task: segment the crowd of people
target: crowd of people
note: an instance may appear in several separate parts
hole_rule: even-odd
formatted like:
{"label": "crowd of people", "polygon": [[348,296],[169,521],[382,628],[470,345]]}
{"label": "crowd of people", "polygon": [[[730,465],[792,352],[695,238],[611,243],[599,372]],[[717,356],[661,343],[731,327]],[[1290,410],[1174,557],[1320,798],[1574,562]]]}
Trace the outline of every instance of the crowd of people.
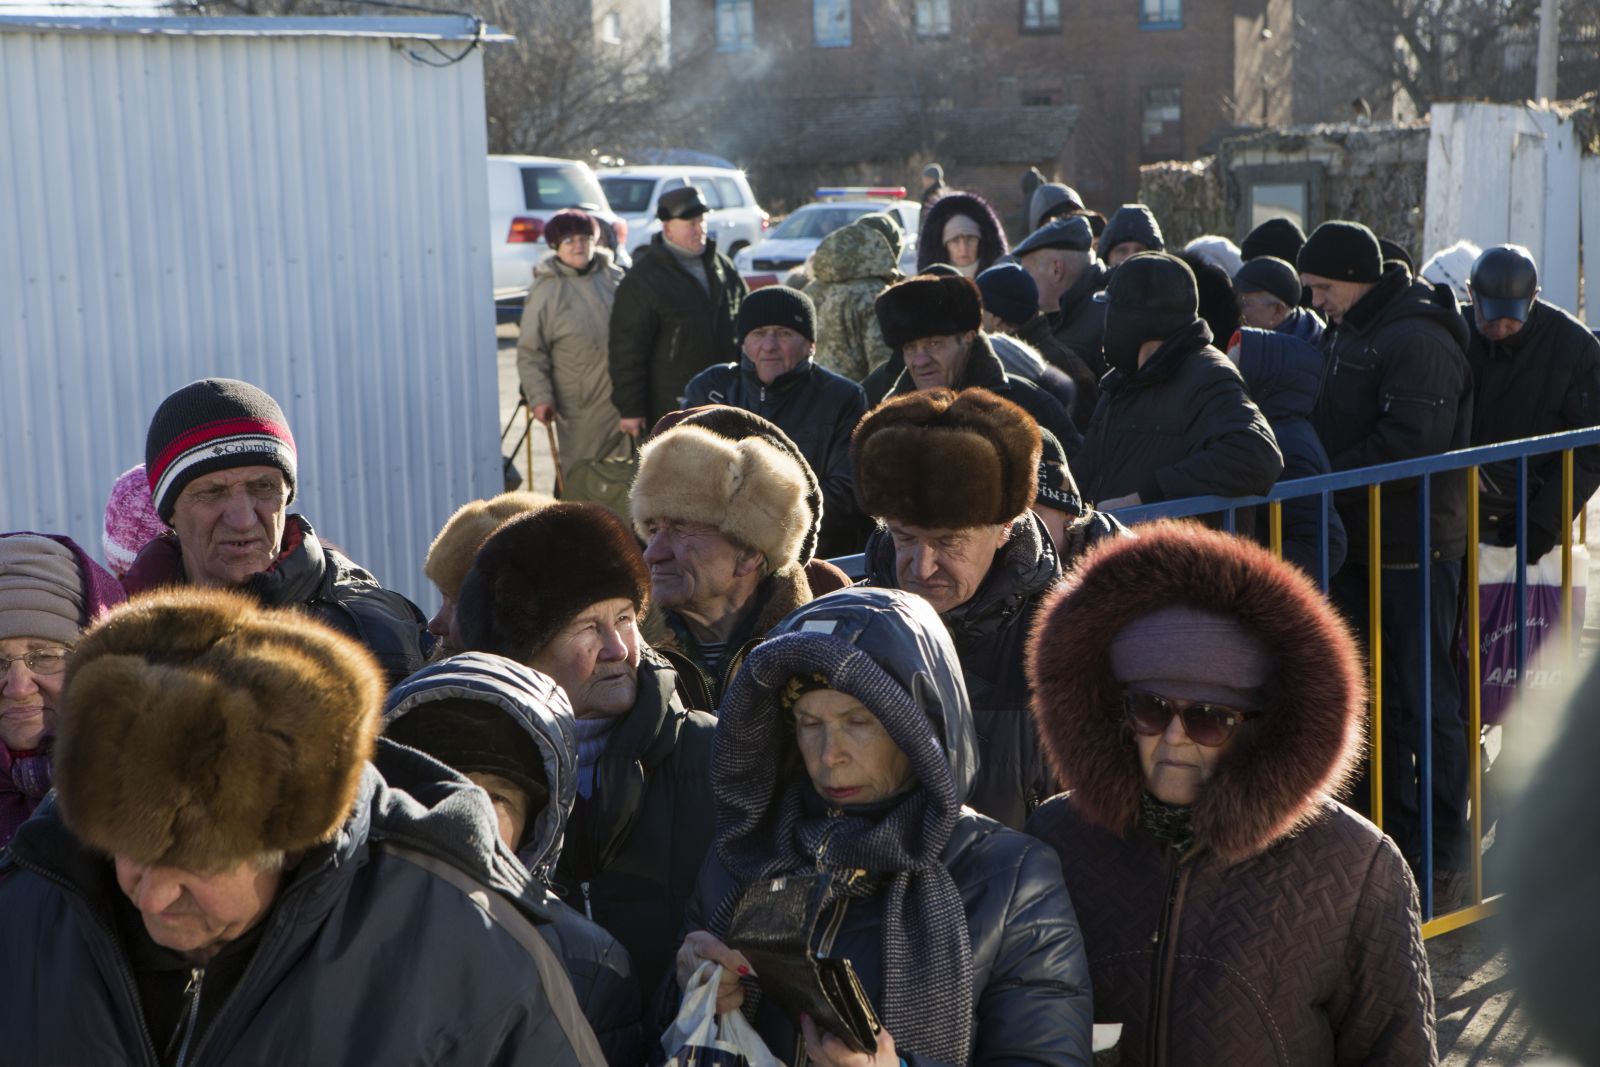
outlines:
{"label": "crowd of people", "polygon": [[[522,325],[517,364],[533,417],[561,427],[564,466],[638,452],[626,510],[525,492],[462,503],[419,562],[440,596],[431,618],[326,541],[295,511],[298,447],[279,403],[249,382],[211,377],[177,389],[152,414],[143,464],[119,478],[106,509],[105,566],[59,533],[0,533],[0,953],[29,978],[0,999],[15,1062],[574,1063],[634,1067],[678,1052],[661,1044],[702,965],[716,964],[716,1011],[742,1012],[774,1057],[798,1065],[1091,1064],[1094,1022],[1120,1024],[1119,1063],[1434,1064],[1433,993],[1421,938],[1422,805],[1432,806],[1435,911],[1460,890],[1467,864],[1466,739],[1452,654],[1466,532],[1460,479],[1434,479],[1429,545],[1419,545],[1416,484],[1386,489],[1381,517],[1384,828],[1362,817],[1369,525],[1364,492],[1285,509],[1281,560],[1247,513],[1235,535],[1196,521],[1122,525],[1116,510],[1197,495],[1252,496],[1289,479],[1600,423],[1600,341],[1539,295],[1536,264],[1516,245],[1481,251],[1466,278],[1468,305],[1359,222],[1265,222],[1240,246],[1209,236],[1174,255],[1146,206],[1098,215],[1063,183],[1039,183],[1015,245],[985,200],[932,173],[914,277],[895,272],[903,237],[887,214],[865,216],[822,241],[805,283],[750,291],[705,235],[706,202],[692,186],[661,197],[662,232],[625,275],[595,243],[594,219],[572,210],[552,219]],[[1527,478],[1530,559],[1559,541],[1562,481],[1554,459],[1533,460]],[[1484,467],[1484,540],[1514,539],[1515,480]],[[1423,671],[1432,672],[1432,795],[1419,794]],[[1600,486],[1600,449],[1578,450],[1575,504]],[[866,577],[855,583],[829,558],[857,554]],[[1417,630],[1425,594],[1433,627],[1427,660]]]}

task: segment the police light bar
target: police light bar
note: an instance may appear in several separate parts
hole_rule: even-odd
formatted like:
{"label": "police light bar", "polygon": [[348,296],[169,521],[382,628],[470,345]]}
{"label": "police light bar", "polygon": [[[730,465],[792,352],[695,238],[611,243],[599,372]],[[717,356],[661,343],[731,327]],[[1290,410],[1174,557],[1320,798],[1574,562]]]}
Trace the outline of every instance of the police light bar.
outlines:
{"label": "police light bar", "polygon": [[907,189],[903,186],[895,187],[821,187],[815,190],[815,196],[819,199],[836,197],[857,196],[897,199],[905,198]]}

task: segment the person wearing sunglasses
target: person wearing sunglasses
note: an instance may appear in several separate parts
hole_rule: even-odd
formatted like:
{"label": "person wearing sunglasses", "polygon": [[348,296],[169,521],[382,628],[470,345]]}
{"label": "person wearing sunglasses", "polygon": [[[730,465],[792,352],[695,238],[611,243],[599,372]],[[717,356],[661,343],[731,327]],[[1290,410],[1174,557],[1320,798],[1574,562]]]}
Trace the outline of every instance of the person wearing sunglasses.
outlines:
{"label": "person wearing sunglasses", "polygon": [[1093,552],[1048,599],[1030,645],[1028,667],[1041,743],[1064,790],[1037,810],[1027,829],[1056,849],[1084,933],[1097,1023],[1121,1023],[1121,1064],[1233,1065],[1436,1064],[1434,1005],[1414,880],[1395,842],[1338,800],[1362,752],[1365,699],[1360,660],[1349,629],[1303,572],[1247,541],[1188,522],[1142,525],[1137,538],[1116,538]]}
{"label": "person wearing sunglasses", "polygon": [[0,848],[6,845],[52,787],[49,747],[68,657],[82,629],[107,609],[126,598],[117,580],[67,537],[27,533],[0,533]]}

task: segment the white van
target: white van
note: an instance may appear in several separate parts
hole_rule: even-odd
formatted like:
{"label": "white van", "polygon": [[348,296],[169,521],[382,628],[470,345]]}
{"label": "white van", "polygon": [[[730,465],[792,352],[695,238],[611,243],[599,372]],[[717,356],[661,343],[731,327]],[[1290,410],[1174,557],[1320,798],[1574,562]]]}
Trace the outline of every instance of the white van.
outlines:
{"label": "white van", "polygon": [[711,210],[707,216],[708,235],[717,242],[718,251],[730,257],[746,247],[760,242],[769,224],[769,215],[759,207],[743,171],[713,166],[630,166],[601,169],[598,179],[613,210],[630,226],[626,245],[636,256],[662,228],[655,214],[657,201],[662,194],[691,184],[700,190]]}
{"label": "white van", "polygon": [[614,214],[592,169],[582,161],[536,156],[493,156],[488,156],[489,205],[494,284],[497,297],[503,292],[530,288],[534,265],[551,251],[542,237],[545,223],[559,210],[576,207],[603,219],[616,230],[620,248],[630,247],[626,225]]}

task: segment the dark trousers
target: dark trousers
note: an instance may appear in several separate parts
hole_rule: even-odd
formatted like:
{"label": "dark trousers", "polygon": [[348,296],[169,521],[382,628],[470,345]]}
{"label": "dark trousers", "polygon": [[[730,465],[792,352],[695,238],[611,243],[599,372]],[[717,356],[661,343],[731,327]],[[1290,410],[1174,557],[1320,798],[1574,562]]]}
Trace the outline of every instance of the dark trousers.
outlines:
{"label": "dark trousers", "polygon": [[[1431,678],[1433,862],[1435,872],[1465,869],[1469,864],[1467,739],[1458,676],[1454,660],[1461,570],[1461,561],[1433,562],[1430,568],[1428,626],[1431,643],[1425,664],[1423,657],[1422,594],[1419,570],[1384,569],[1381,594],[1382,646],[1383,826],[1421,877],[1422,823],[1420,800],[1424,677]],[[1351,623],[1365,650],[1368,640],[1369,568],[1348,561],[1330,583],[1330,598]],[[1350,802],[1364,813],[1370,805],[1370,787],[1364,778]]]}

